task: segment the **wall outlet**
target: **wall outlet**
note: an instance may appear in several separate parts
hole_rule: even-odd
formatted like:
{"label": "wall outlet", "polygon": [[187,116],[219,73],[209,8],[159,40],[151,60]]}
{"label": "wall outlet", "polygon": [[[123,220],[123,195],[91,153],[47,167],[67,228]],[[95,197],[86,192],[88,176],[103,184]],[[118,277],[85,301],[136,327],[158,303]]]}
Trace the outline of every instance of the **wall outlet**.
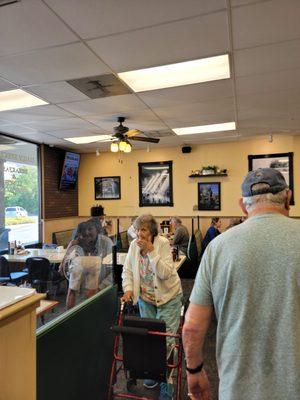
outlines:
{"label": "wall outlet", "polygon": [[194,205],[193,207],[193,211],[198,211],[198,205]]}

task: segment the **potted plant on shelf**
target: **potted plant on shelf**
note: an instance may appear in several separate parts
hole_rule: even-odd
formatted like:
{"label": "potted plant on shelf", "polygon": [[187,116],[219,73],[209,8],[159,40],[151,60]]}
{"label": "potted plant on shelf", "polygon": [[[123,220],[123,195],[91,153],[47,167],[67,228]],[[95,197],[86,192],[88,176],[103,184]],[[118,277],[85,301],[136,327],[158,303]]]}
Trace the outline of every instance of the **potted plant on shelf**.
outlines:
{"label": "potted plant on shelf", "polygon": [[218,167],[217,166],[213,166],[207,165],[209,166],[203,166],[201,172],[202,175],[212,175],[217,173],[218,169]]}

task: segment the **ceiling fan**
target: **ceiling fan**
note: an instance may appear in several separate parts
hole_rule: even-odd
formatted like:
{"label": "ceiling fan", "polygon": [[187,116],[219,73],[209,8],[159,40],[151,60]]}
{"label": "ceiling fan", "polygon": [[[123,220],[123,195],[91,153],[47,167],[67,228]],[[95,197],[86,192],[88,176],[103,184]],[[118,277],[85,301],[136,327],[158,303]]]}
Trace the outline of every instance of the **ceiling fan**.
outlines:
{"label": "ceiling fan", "polygon": [[125,117],[118,117],[119,125],[113,128],[114,130],[114,134],[112,136],[113,141],[111,145],[111,151],[114,152],[122,151],[125,152],[131,152],[132,144],[129,142],[134,141],[138,141],[152,143],[157,143],[161,140],[157,138],[152,138],[140,136],[136,136],[141,133],[143,133],[139,130],[135,129],[128,130],[130,129],[122,124],[125,122]]}

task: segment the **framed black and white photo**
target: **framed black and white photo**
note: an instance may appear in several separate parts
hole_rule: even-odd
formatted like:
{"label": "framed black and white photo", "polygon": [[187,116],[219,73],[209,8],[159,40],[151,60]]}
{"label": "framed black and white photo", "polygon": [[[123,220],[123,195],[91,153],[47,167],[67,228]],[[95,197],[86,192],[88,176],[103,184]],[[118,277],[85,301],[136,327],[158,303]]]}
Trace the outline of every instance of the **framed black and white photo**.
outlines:
{"label": "framed black and white photo", "polygon": [[95,177],[94,180],[95,196],[95,200],[109,200],[120,199],[121,197],[120,176],[112,176],[110,177]]}
{"label": "framed black and white photo", "polygon": [[173,199],[172,176],[172,161],[167,161],[163,162],[156,162],[140,163],[138,164],[139,170],[139,207],[148,206],[173,206]]}
{"label": "framed black and white photo", "polygon": [[220,182],[204,182],[206,183],[199,182],[198,185],[198,210],[207,211],[217,211],[221,210],[221,189]]}
{"label": "framed black and white photo", "polygon": [[[287,153],[276,153],[272,154],[252,155],[248,155],[248,166],[250,171],[260,168],[274,168],[282,173],[290,189],[294,192],[293,171],[293,152]],[[294,196],[292,194],[291,205],[294,205]]]}

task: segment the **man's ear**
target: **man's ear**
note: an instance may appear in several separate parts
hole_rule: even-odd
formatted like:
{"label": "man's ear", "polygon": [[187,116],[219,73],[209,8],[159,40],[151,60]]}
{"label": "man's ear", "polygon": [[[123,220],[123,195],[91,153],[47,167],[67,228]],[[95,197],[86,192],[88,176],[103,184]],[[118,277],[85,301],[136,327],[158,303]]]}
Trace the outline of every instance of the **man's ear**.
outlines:
{"label": "man's ear", "polygon": [[285,208],[286,210],[290,210],[290,204],[292,196],[292,191],[290,190],[288,190],[287,197],[285,203]]}
{"label": "man's ear", "polygon": [[248,215],[248,213],[245,206],[243,202],[243,198],[240,198],[239,201],[239,205],[245,215]]}

